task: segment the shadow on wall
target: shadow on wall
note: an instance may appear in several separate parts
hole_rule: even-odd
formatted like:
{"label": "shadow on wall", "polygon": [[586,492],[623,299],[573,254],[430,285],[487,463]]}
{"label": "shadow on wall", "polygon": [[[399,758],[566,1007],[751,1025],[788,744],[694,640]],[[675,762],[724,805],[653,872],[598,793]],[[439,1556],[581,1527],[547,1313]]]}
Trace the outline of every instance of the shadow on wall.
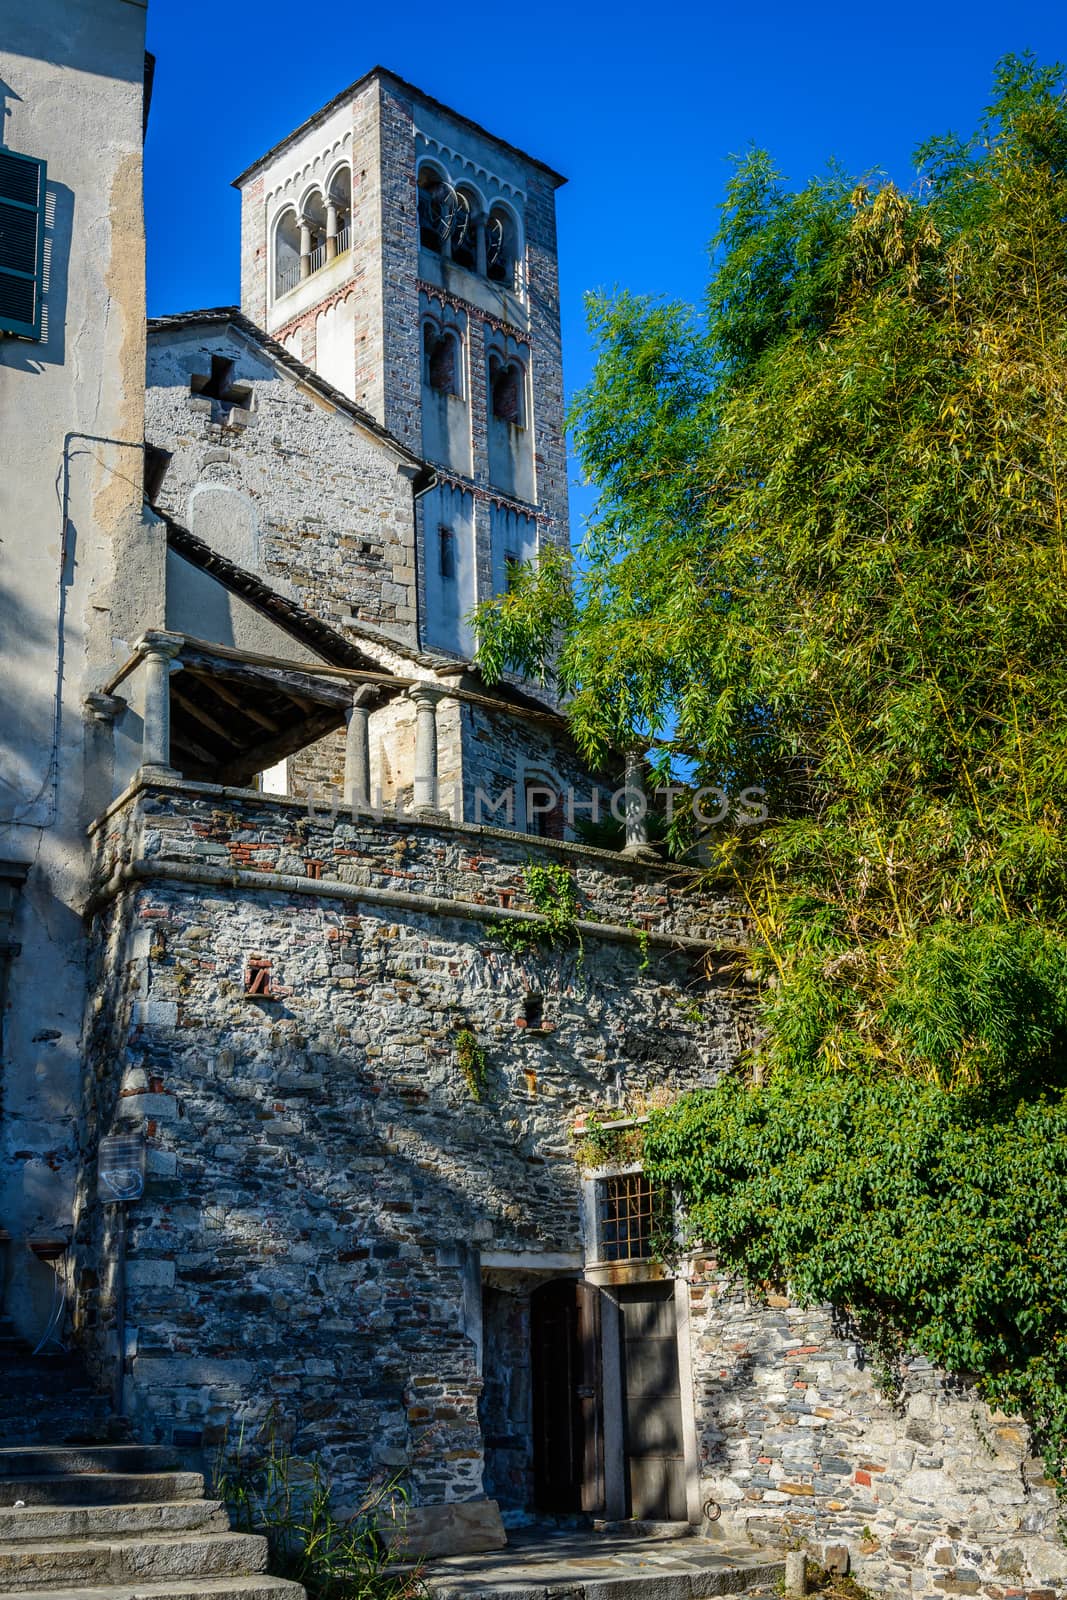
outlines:
{"label": "shadow on wall", "polygon": [[[40,340],[0,337],[0,366],[28,374],[40,374],[45,367],[62,367],[66,360],[66,330],[68,299],[68,281],[75,203],[73,191],[67,186],[47,180],[45,187],[45,215],[42,290],[42,327]],[[4,92],[4,85],[0,82],[0,98]]]}
{"label": "shadow on wall", "polygon": [[[274,907],[212,890],[190,901],[181,890],[162,890],[150,932],[138,931],[144,904],[128,896],[98,923],[96,987],[104,1002],[95,1019],[90,1055],[111,1068],[94,1079],[96,1136],[108,1131],[123,1067],[136,1058],[153,1088],[143,1107],[154,1123],[149,1185],[132,1218],[129,1315],[141,1341],[128,1374],[128,1398],[140,1430],[194,1449],[211,1447],[235,1412],[254,1431],[272,1404],[279,1431],[303,1455],[320,1450],[346,1492],[378,1468],[406,1466],[422,1499],[442,1499],[445,1476],[460,1499],[481,1493],[482,1446],[475,1333],[467,1324],[462,1273],[437,1251],[494,1237],[506,1249],[577,1250],[580,1212],[577,1168],[559,1133],[559,1096],[595,1102],[625,1073],[643,1003],[657,1003],[658,1074],[669,1080],[680,1070],[663,983],[681,983],[689,963],[666,955],[654,981],[635,982],[635,953],[607,948],[580,969],[578,951],[512,954],[484,947],[480,929],[435,923],[398,909],[387,924],[308,906]],[[533,983],[560,1012],[581,1002],[585,1028],[612,1041],[586,1060],[569,1038],[531,1041],[509,1019]],[[233,999],[245,951],[276,939],[285,918],[288,952],[279,975],[292,990],[269,1000]],[[463,1018],[487,1042],[492,1064],[483,1104],[473,1100],[454,1061],[453,1030]],[[106,1276],[107,1247],[87,1168],[79,1220],[80,1264]],[[78,1310],[99,1370],[114,1358],[113,1310],[90,1291]],[[150,998],[144,1003],[127,955],[130,938],[152,941]],[[423,950],[428,936],[454,945],[463,972],[439,971]],[[296,1351],[314,1351],[315,1370],[293,1385],[279,1375]],[[491,1402],[501,1424],[525,1408],[519,1396],[511,1407]],[[195,976],[190,957],[202,962],[211,948],[212,976]],[[520,1502],[525,1468],[518,1461],[509,1493]],[[400,980],[402,1022],[385,997]],[[508,1471],[501,1454],[489,1473]],[[442,1035],[442,1009],[453,1019]]]}

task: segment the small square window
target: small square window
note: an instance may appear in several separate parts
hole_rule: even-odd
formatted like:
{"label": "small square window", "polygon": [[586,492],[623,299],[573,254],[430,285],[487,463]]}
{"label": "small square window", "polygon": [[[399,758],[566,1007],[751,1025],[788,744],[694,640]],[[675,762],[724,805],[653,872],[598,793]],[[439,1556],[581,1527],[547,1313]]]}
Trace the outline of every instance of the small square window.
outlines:
{"label": "small square window", "polygon": [[598,1179],[596,1184],[599,1257],[605,1261],[621,1261],[647,1259],[653,1254],[655,1240],[662,1236],[670,1221],[671,1203],[669,1192],[655,1187],[644,1173],[636,1172]]}

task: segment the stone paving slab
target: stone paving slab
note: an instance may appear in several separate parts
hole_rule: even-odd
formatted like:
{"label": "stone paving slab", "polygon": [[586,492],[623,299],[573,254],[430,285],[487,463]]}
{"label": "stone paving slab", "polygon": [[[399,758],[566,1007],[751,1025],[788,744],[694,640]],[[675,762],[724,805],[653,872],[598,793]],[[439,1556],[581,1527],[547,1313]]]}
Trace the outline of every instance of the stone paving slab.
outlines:
{"label": "stone paving slab", "polygon": [[202,1579],[170,1584],[156,1583],[124,1583],[108,1586],[0,1591],[0,1600],[53,1600],[305,1600],[304,1591],[299,1584],[263,1573],[242,1577]]}
{"label": "stone paving slab", "polygon": [[428,1563],[423,1578],[434,1600],[470,1600],[497,1595],[502,1600],[700,1600],[704,1597],[737,1593],[774,1584],[784,1574],[784,1563],[748,1548],[692,1537],[687,1539],[621,1536],[586,1530],[512,1532],[507,1549],[489,1554],[446,1557]]}

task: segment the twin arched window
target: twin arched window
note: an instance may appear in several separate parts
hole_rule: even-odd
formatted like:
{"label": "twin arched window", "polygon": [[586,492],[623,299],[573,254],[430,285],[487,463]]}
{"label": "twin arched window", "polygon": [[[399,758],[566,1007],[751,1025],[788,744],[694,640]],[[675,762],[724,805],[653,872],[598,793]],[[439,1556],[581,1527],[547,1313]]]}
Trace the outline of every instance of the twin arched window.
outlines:
{"label": "twin arched window", "polygon": [[490,411],[493,419],[521,428],[526,427],[526,383],[524,366],[520,360],[504,356],[494,351],[490,354],[488,363]]}
{"label": "twin arched window", "polygon": [[459,331],[450,327],[441,327],[431,316],[423,320],[423,384],[437,393],[462,399],[464,390],[463,379],[462,346]]}

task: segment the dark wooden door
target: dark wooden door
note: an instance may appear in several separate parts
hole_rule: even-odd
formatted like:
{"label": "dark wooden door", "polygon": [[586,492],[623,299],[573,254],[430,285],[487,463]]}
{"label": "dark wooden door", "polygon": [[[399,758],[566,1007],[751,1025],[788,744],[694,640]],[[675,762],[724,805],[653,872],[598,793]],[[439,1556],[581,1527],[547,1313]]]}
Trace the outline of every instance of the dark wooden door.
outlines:
{"label": "dark wooden door", "polygon": [[599,1512],[603,1505],[603,1443],[600,1356],[600,1292],[592,1286],[572,1280],[556,1280],[534,1291],[531,1297],[531,1366],[533,1386],[534,1472],[536,1508],[550,1513]]}
{"label": "dark wooden door", "polygon": [[652,1283],[618,1288],[628,1515],[639,1520],[687,1521],[687,1506],[677,1334],[673,1283]]}

